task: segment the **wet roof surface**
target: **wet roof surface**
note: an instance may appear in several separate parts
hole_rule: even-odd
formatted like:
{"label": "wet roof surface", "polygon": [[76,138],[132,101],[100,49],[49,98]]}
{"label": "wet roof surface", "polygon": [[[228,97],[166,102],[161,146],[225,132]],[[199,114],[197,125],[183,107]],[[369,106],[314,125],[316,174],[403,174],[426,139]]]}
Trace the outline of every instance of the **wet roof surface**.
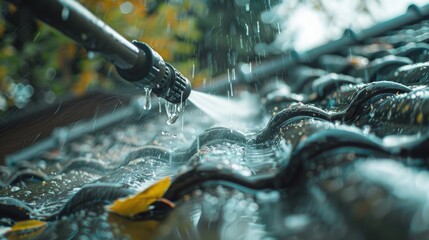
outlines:
{"label": "wet roof surface", "polygon": [[[74,128],[66,128],[56,134],[55,147],[39,156],[18,161],[0,168],[0,223],[6,227],[19,220],[36,219],[47,221],[47,225],[41,229],[10,234],[9,237],[104,239],[118,238],[189,239],[259,239],[266,238],[317,239],[423,239],[429,237],[428,165],[429,79],[429,38],[427,34],[429,22],[424,21],[378,38],[368,39],[364,45],[358,45],[330,55],[323,55],[310,65],[303,64],[287,70],[286,76],[269,79],[259,86],[258,97],[262,111],[261,117],[221,126],[196,108],[189,107],[175,125],[165,126],[166,117],[155,108],[149,113],[142,112],[138,99],[124,110],[122,120],[97,131],[90,131],[72,140],[65,141]],[[175,203],[176,207],[171,209],[161,204],[133,219],[125,218],[106,211],[104,205],[141,190],[163,177],[173,175],[173,184],[163,197]],[[239,96],[241,92],[238,87],[234,96]]]}

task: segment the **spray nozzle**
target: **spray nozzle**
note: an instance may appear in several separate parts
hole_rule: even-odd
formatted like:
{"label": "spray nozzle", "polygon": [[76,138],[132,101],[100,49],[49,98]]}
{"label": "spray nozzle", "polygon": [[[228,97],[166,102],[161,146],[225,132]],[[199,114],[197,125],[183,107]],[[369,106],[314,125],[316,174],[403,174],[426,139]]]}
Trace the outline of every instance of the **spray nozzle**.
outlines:
{"label": "spray nozzle", "polygon": [[131,42],[140,49],[139,56],[133,68],[127,69],[117,68],[118,73],[125,79],[142,88],[149,88],[159,97],[161,97],[171,103],[180,103],[183,105],[186,100],[189,96],[191,91],[191,85],[188,79],[186,78],[170,64],[165,62],[159,54],[146,44],[142,42],[135,41]]}

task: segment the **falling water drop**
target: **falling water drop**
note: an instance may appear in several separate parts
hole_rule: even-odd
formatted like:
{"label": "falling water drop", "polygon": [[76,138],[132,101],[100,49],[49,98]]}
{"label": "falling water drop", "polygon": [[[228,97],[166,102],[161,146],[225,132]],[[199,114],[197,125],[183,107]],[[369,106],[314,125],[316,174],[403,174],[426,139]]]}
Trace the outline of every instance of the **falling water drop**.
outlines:
{"label": "falling water drop", "polygon": [[249,36],[249,27],[246,22],[245,26],[246,30],[246,36]]}
{"label": "falling water drop", "polygon": [[191,78],[193,79],[195,76],[195,64],[193,64],[192,67],[192,73]]}
{"label": "falling water drop", "polygon": [[159,113],[161,113],[162,112],[161,99],[162,98],[158,97],[158,101]]}
{"label": "falling water drop", "polygon": [[181,92],[181,96],[180,103],[178,106],[178,112],[182,112],[184,111],[186,102],[183,101],[183,92]]}
{"label": "falling water drop", "polygon": [[231,79],[230,69],[228,67],[227,72],[227,77],[230,87],[231,96],[233,96],[233,88],[232,84]]}
{"label": "falling water drop", "polygon": [[167,122],[168,125],[170,125],[174,124],[177,120],[179,116],[177,108],[178,106],[178,104],[171,103],[167,101],[165,103],[165,107],[168,119]]}
{"label": "falling water drop", "polygon": [[[230,109],[229,117],[230,119],[230,129],[232,133],[233,125],[233,109]],[[230,93],[231,92],[227,91],[227,98],[228,102],[231,102]],[[231,88],[232,90],[232,86],[231,84]],[[232,97],[232,92],[231,95]]]}
{"label": "falling water drop", "polygon": [[231,82],[230,70],[228,67],[227,72],[227,76],[228,82]]}
{"label": "falling water drop", "polygon": [[258,20],[257,22],[257,32],[259,35],[260,31],[260,25]]}
{"label": "falling water drop", "polygon": [[144,110],[150,110],[151,108],[151,95],[152,89],[150,88],[145,87],[144,89],[145,91],[145,99],[144,97],[145,101],[143,107]]}

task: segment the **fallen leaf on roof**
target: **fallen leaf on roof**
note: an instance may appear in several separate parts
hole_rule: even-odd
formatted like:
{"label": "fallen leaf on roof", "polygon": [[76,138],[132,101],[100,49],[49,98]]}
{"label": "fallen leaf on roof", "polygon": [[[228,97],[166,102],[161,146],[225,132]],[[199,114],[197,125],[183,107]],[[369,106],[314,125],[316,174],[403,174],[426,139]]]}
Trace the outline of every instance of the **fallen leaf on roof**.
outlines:
{"label": "fallen leaf on roof", "polygon": [[20,235],[19,236],[31,237],[34,237],[41,233],[43,230],[47,225],[47,223],[43,221],[35,220],[26,220],[22,221],[19,221],[14,224],[11,229],[7,231],[5,235],[9,237]]}
{"label": "fallen leaf on roof", "polygon": [[135,216],[136,214],[144,212],[148,210],[150,205],[155,202],[162,199],[163,195],[169,187],[171,183],[171,177],[167,177],[162,179],[143,191],[131,196],[124,198],[116,200],[112,205],[107,206],[107,210],[114,213],[118,214],[122,216],[131,217]]}

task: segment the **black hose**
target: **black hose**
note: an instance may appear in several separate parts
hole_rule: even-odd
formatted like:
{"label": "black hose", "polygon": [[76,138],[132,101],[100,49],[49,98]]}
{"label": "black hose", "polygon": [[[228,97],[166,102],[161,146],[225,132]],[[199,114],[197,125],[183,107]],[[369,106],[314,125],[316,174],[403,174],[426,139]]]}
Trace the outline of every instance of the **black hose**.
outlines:
{"label": "black hose", "polygon": [[36,17],[42,21],[63,33],[90,51],[101,55],[114,64],[122,78],[129,81],[142,88],[148,88],[152,89],[154,93],[172,103],[181,103],[187,99],[191,90],[191,85],[189,81],[172,66],[164,61],[161,56],[146,44],[134,41],[130,42],[94,15],[77,1],[73,0],[7,0],[20,8],[26,8]]}
{"label": "black hose", "polygon": [[77,1],[73,0],[36,0],[9,0],[19,7],[24,7],[30,9],[33,15],[42,21],[56,29],[72,39],[84,47],[89,51],[99,53],[118,67],[125,69],[133,68],[138,60],[141,54],[138,48],[94,15]]}

